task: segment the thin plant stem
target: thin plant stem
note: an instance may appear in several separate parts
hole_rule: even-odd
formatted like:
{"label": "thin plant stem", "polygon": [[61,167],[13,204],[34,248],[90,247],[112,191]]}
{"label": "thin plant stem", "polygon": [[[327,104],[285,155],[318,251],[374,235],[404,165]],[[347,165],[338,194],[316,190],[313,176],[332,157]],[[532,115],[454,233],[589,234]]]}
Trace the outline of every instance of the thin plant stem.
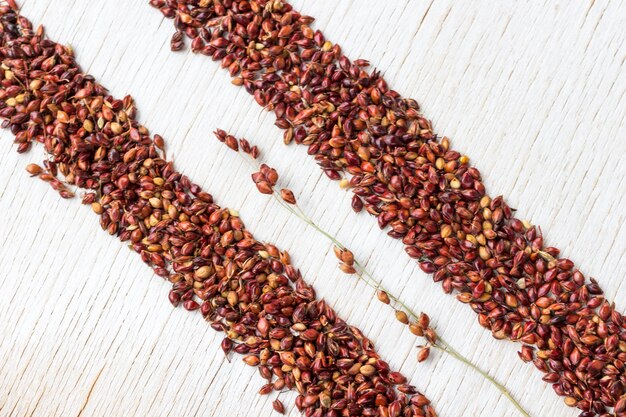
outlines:
{"label": "thin plant stem", "polygon": [[[438,335],[437,340],[429,344],[443,353],[447,353],[479,374],[493,384],[516,408],[524,417],[532,417],[511,394],[505,386],[500,383],[493,377],[469,360]],[[409,306],[385,288],[380,281],[376,280],[373,276],[356,258],[353,263],[356,267],[356,275],[367,285],[376,291],[381,291],[385,292],[391,301],[392,301],[416,321],[419,319],[419,315],[414,312]],[[272,196],[278,203],[305,223],[323,235],[341,250],[347,250],[346,246],[342,244],[339,240],[316,224],[298,205],[292,205],[285,202],[282,198],[279,192],[272,189]],[[255,161],[240,151],[236,152],[245,160],[254,171],[259,168]]]}

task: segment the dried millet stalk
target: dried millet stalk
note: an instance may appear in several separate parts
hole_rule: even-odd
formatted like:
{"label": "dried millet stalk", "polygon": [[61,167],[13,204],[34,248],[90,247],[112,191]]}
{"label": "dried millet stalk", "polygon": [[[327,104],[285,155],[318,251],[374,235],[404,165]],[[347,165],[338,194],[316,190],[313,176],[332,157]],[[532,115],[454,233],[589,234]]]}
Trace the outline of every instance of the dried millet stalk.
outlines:
{"label": "dried millet stalk", "polygon": [[[431,346],[454,357],[477,372],[491,383],[504,395],[508,398],[523,416],[530,416],[518,401],[514,399],[508,390],[485,371],[482,370],[445,341],[441,339],[430,325],[430,317],[424,313],[417,314],[397,297],[390,293],[359,261],[354,258],[354,254],[334,236],[317,225],[299,206],[291,190],[282,188],[278,193],[274,188],[278,182],[279,176],[276,171],[265,164],[255,164],[254,158],[249,159],[238,148],[228,144],[237,143],[237,139],[223,130],[219,129],[214,133],[218,140],[239,154],[251,167],[254,172],[252,178],[261,193],[270,195],[287,210],[328,239],[333,245],[334,253],[340,262],[339,267],[342,272],[349,274],[356,274],[359,279],[375,290],[377,299],[393,308],[396,319],[407,326],[414,335],[425,338],[426,343],[419,346],[418,362],[423,362],[428,358]],[[248,140],[241,138],[239,142],[249,144]],[[271,181],[267,179],[267,173],[272,173]],[[409,320],[409,315],[413,321]]]}
{"label": "dried millet stalk", "polygon": [[[33,143],[42,143],[48,156],[46,170],[61,172],[67,184],[86,190],[83,200],[99,216],[102,229],[130,245],[155,272],[171,282],[170,302],[191,311],[198,310],[215,330],[226,332],[221,349],[243,355],[244,363],[256,367],[267,382],[261,389],[261,394],[288,389],[297,391],[296,405],[308,417],[338,417],[342,415],[431,417],[436,415],[428,400],[378,356],[371,343],[360,331],[342,321],[302,278],[299,272],[275,246],[257,241],[245,227],[236,212],[217,206],[210,195],[175,169],[172,161],[167,161],[159,150],[165,145],[158,134],[151,138],[147,129],[138,123],[132,98],[115,99],[92,77],[81,72],[70,49],[45,38],[43,27],[33,30],[31,23],[12,6],[0,5],[0,114],[2,125],[14,134],[20,152],[28,150]],[[31,165],[27,170],[34,175],[53,175]],[[274,402],[274,408],[280,412],[285,410],[281,402]]]}
{"label": "dried millet stalk", "polygon": [[516,218],[502,197],[491,198],[486,194],[479,170],[469,165],[469,158],[450,148],[448,138],[438,139],[428,119],[421,115],[417,102],[391,90],[378,72],[367,73],[363,68],[369,64],[364,60],[352,61],[342,54],[341,47],[325,39],[323,33],[310,27],[313,18],[301,15],[283,0],[242,1],[150,0],[166,17],[174,19],[175,28],[191,39],[191,50],[218,59],[233,77],[233,84],[244,87],[260,106],[276,113],[276,126],[284,130],[284,141],[305,145],[329,178],[339,180],[343,171],[351,175],[349,183],[354,193],[352,208],[374,215],[391,237],[402,240],[410,257],[417,259],[421,268],[441,283],[446,294],[456,291],[459,300],[471,305],[481,325],[491,330],[495,338],[522,342],[521,359],[532,362],[569,406],[579,407],[581,417],[610,416],[611,410],[620,417],[626,415],[622,409],[626,387],[626,320],[604,296],[595,279],[587,280],[570,260],[558,257],[559,249],[545,246],[539,229]]}

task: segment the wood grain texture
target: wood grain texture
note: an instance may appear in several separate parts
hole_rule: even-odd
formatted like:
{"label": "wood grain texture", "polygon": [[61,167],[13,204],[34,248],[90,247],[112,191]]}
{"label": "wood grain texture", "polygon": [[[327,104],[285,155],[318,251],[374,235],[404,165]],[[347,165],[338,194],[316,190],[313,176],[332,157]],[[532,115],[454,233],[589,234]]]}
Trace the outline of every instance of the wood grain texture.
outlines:
{"label": "wood grain texture", "polygon": [[[295,6],[318,19],[315,25],[343,47],[349,57],[369,59],[401,94],[418,99],[439,133],[451,137],[453,147],[468,154],[483,173],[490,195],[503,194],[521,217],[542,226],[548,244],[557,246],[589,276],[596,277],[608,296],[625,312],[626,219],[626,3],[621,1],[397,0],[296,0]],[[326,178],[302,147],[285,147],[271,115],[263,111],[243,90],[230,85],[227,73],[205,57],[168,51],[173,25],[143,1],[23,0],[23,15],[46,26],[51,39],[74,46],[80,64],[118,97],[130,93],[137,99],[140,122],[166,138],[167,151],[180,169],[214,195],[219,204],[237,209],[256,237],[288,250],[308,281],[346,318],[365,332],[392,366],[404,372],[434,403],[441,416],[518,416],[511,404],[480,377],[451,358],[436,354],[418,366],[414,339],[381,303],[373,302],[371,289],[339,272],[329,244],[271,200],[255,192],[247,165],[212,138],[211,131],[218,127],[247,138],[262,147],[264,161],[276,167],[309,216],[339,237],[378,278],[417,310],[429,312],[440,335],[507,386],[533,416],[575,416],[577,411],[566,408],[534,367],[517,360],[517,344],[496,340],[479,326],[471,309],[447,295],[405,255],[401,243],[386,237],[369,216],[350,211],[350,195]],[[172,309],[167,300],[168,285],[151,273],[134,253],[99,229],[96,217],[76,200],[63,200],[43,182],[27,178],[25,165],[42,160],[40,148],[26,155],[17,155],[9,131],[0,133],[0,265],[0,416],[276,416],[270,405],[275,396],[257,396],[263,381],[237,358],[230,364],[219,349],[220,337],[198,315]],[[300,415],[293,406],[293,393],[280,394],[292,417]]]}

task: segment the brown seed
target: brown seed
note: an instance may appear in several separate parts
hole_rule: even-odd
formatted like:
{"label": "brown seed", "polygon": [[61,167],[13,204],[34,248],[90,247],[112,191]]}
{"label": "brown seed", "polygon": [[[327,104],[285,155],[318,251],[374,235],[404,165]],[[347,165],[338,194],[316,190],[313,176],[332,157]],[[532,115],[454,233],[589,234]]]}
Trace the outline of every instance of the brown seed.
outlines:
{"label": "brown seed", "polygon": [[407,314],[405,312],[400,310],[396,310],[395,315],[396,319],[400,322],[404,324],[408,324],[409,322]]}
{"label": "brown seed", "polygon": [[27,172],[33,176],[39,175],[39,174],[43,172],[43,170],[39,165],[31,163],[32,164],[28,164],[26,168]]}
{"label": "brown seed", "polygon": [[270,195],[273,193],[273,189],[271,185],[267,182],[263,181],[256,183],[257,188],[262,194],[266,194]]}
{"label": "brown seed", "polygon": [[345,264],[346,263],[340,263],[339,265],[339,269],[343,272],[350,275],[356,273],[356,269],[353,266]]}
{"label": "brown seed", "polygon": [[383,302],[385,304],[390,304],[390,299],[387,293],[383,291],[378,291],[377,293],[377,297],[379,301]]}
{"label": "brown seed", "polygon": [[341,261],[348,265],[352,266],[354,263],[354,257],[353,253],[349,250],[347,249],[343,249],[345,250],[342,250],[340,255],[341,259]]}
{"label": "brown seed", "polygon": [[294,196],[292,191],[288,189],[281,189],[280,191],[281,197],[286,203],[294,205],[296,204],[296,200]]}
{"label": "brown seed", "polygon": [[281,414],[285,414],[285,409],[283,403],[279,400],[277,399],[272,402],[274,410]]}
{"label": "brown seed", "polygon": [[431,328],[429,328],[424,331],[424,335],[429,343],[434,344],[432,345],[436,344],[437,340],[437,335],[433,329]]}
{"label": "brown seed", "polygon": [[417,359],[420,363],[426,360],[429,356],[430,352],[430,348],[428,347],[423,347],[423,349],[422,347],[418,353],[417,358]]}
{"label": "brown seed", "polygon": [[424,329],[426,329],[429,327],[430,323],[430,319],[428,315],[424,313],[421,313],[419,316],[418,321],[419,325]]}

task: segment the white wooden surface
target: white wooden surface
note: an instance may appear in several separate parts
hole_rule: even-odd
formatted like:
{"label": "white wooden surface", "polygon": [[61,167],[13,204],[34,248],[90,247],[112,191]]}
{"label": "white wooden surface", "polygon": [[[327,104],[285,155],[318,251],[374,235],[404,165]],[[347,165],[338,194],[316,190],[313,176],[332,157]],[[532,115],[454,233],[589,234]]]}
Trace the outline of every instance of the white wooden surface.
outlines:
{"label": "white wooden surface", "polygon": [[[482,171],[491,195],[504,194],[522,217],[542,226],[548,243],[556,245],[589,276],[595,276],[623,313],[626,309],[626,238],[626,67],[626,1],[463,1],[297,0],[294,5],[317,18],[317,24],[353,58],[367,58],[385,74],[391,85],[404,95],[418,99],[440,133],[450,136],[454,147],[467,153]],[[253,188],[246,164],[211,137],[216,126],[247,137],[261,147],[267,162],[277,168],[306,211],[319,223],[339,236],[373,272],[415,308],[429,312],[443,337],[506,384],[533,416],[575,416],[542,380],[539,372],[517,359],[518,344],[495,340],[479,326],[472,311],[444,292],[405,255],[400,243],[385,236],[369,216],[350,211],[350,195],[324,177],[304,148],[283,146],[281,132],[244,91],[231,85],[226,73],[206,57],[168,51],[172,25],[142,0],[23,0],[23,15],[46,26],[52,39],[74,45],[79,62],[118,97],[130,93],[137,99],[141,122],[166,138],[168,153],[182,169],[214,195],[220,204],[237,209],[256,236],[289,250],[308,281],[350,321],[363,329],[394,368],[402,370],[434,403],[441,416],[517,416],[515,410],[492,386],[453,359],[436,354],[426,363],[417,365],[415,341],[380,303],[371,302],[371,290],[339,272],[328,243]],[[172,309],[167,300],[168,285],[151,273],[134,253],[99,229],[96,217],[76,200],[64,201],[44,183],[28,178],[24,168],[28,162],[41,161],[41,150],[18,156],[8,131],[1,132],[0,145],[0,416],[276,416],[270,405],[275,396],[261,397],[256,393],[264,382],[238,358],[229,364],[219,348],[220,337],[198,315]],[[294,417],[293,395],[280,394]]]}

